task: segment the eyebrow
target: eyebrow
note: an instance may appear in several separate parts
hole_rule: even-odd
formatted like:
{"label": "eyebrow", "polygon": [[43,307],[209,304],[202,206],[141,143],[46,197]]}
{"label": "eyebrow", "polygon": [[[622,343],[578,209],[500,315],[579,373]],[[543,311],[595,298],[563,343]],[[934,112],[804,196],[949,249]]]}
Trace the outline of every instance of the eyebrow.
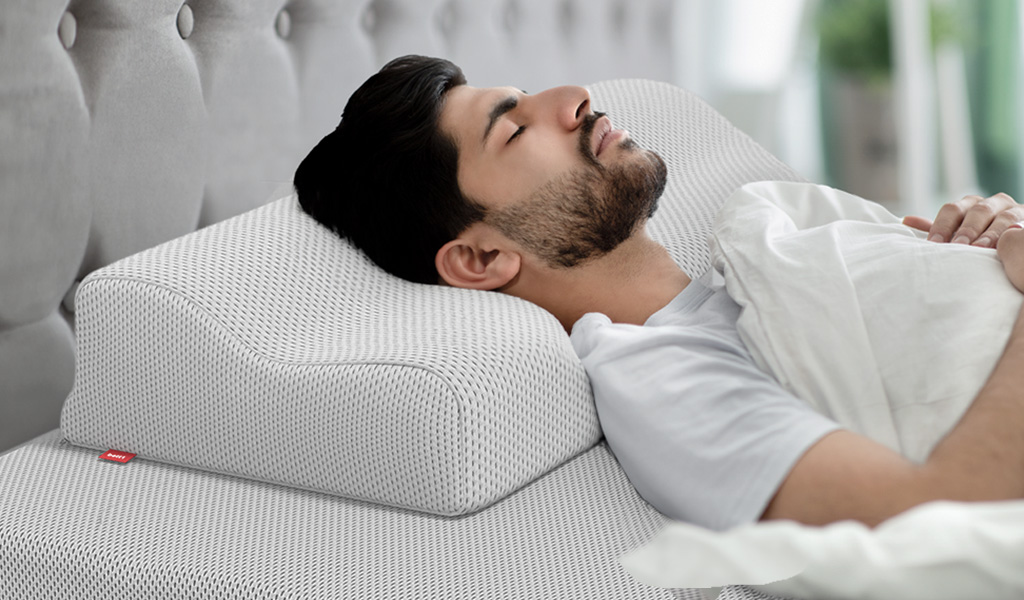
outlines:
{"label": "eyebrow", "polygon": [[518,104],[518,96],[509,96],[495,104],[491,110],[489,115],[489,119],[483,135],[482,142],[485,144],[494,126],[500,117],[514,109]]}

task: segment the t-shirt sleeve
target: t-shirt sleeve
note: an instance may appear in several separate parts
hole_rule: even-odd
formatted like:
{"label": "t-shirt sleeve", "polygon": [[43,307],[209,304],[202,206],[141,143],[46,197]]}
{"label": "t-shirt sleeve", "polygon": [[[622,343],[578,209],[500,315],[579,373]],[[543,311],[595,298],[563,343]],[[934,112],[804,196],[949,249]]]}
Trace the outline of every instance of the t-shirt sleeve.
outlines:
{"label": "t-shirt sleeve", "polygon": [[666,516],[718,530],[758,520],[796,461],[819,439],[839,427],[790,394],[753,364],[741,343],[700,327],[644,327],[614,323],[597,313],[584,316],[574,328],[571,339],[591,381],[600,420],[609,446],[639,494]]}

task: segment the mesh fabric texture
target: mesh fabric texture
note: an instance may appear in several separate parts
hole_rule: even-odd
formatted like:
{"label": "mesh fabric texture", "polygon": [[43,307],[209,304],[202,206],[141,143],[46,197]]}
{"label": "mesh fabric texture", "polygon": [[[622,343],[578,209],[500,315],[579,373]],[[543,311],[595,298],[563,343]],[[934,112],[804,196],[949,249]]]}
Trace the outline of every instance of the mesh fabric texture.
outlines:
{"label": "mesh fabric texture", "polygon": [[617,557],[654,533],[662,520],[637,496],[603,444],[483,511],[463,517],[441,517],[138,459],[123,465],[97,460],[98,452],[62,443],[52,434],[0,458],[0,478],[6,489],[0,500],[0,598],[24,600],[62,598],[79,600],[160,599],[260,599],[539,598],[672,598],[674,594],[635,583],[617,563]]}
{"label": "mesh fabric texture", "polygon": [[[616,562],[619,556],[645,542],[664,521],[633,490],[603,443],[593,447],[479,512],[460,517],[443,517],[141,459],[122,465],[100,462],[95,451],[61,443],[58,431],[0,457],[0,598],[460,598],[703,598],[699,591],[653,589],[635,583]],[[68,418],[86,420],[85,430],[98,430],[96,447],[120,446],[124,436],[147,430],[170,446],[179,435],[201,444],[181,451],[223,450],[243,455],[280,440],[259,439],[251,421],[241,423],[222,441],[167,427],[174,420],[204,425],[188,413],[224,399],[191,397],[206,385],[232,395],[239,415],[264,411],[259,418],[318,430],[321,426],[287,394],[262,404],[232,390],[267,387],[286,370],[293,389],[311,389],[328,380],[342,386],[323,401],[324,410],[353,411],[378,409],[356,398],[357,390],[403,385],[422,369],[423,396],[436,405],[444,400],[445,388],[428,370],[362,356],[367,381],[349,381],[326,372],[351,367],[323,359],[337,351],[366,351],[359,341],[314,337],[317,344],[241,341],[240,336],[275,323],[309,333],[352,327],[349,337],[375,337],[379,332],[338,323],[309,323],[325,317],[314,314],[282,315],[287,303],[254,307],[247,318],[198,307],[185,291],[168,287],[159,296],[153,289],[178,276],[203,279],[210,293],[244,305],[246,291],[222,289],[216,278],[185,271],[168,279],[160,259],[136,269],[144,281],[118,276],[97,285],[96,303],[111,303],[106,325],[117,329],[103,347],[88,347],[104,335],[94,331],[79,337],[80,352],[128,352],[118,345],[135,344],[132,350],[172,358],[167,364],[140,359],[152,372],[138,396],[123,391],[140,372],[108,374],[109,379],[92,382],[95,406],[89,418],[68,407]],[[644,145],[658,150],[669,164],[670,177],[662,207],[649,228],[691,275],[701,274],[709,264],[704,238],[719,204],[737,185],[758,179],[797,179],[794,174],[696,98],[672,86],[644,81],[616,81],[593,86],[594,102]],[[316,443],[344,444],[343,436],[363,436],[359,444],[387,443],[374,437],[392,434],[370,415]],[[220,345],[211,357],[252,370],[234,373],[182,369],[199,350],[195,344]],[[558,325],[494,294],[493,305],[474,300],[458,310],[510,310],[544,330]],[[173,351],[146,349],[121,336],[139,335],[162,319]],[[183,389],[165,407],[151,407],[129,419],[117,416],[131,403],[155,404],[146,394],[156,393],[164,385]],[[343,451],[337,459],[354,461],[340,466],[372,479],[382,474]],[[278,463],[272,473],[308,470],[300,453]],[[752,600],[764,597],[745,588],[725,588],[722,599]],[[125,314],[152,300],[147,318],[128,328]],[[420,307],[410,318],[438,318],[442,326],[466,313],[430,315]],[[409,357],[417,350],[388,348],[388,357]],[[576,402],[549,389],[550,403]],[[437,493],[410,486],[404,497]],[[284,214],[286,204],[267,207],[265,214]],[[199,252],[187,239],[175,252]],[[361,308],[371,315],[390,310],[382,305]],[[548,424],[552,431],[575,427],[571,422]],[[419,426],[437,435],[438,419]],[[403,334],[377,325],[383,337]],[[130,261],[112,271],[135,268]],[[445,336],[445,327],[438,326],[433,335]],[[199,383],[200,378],[231,381]],[[188,336],[217,337],[207,342]],[[279,445],[282,455],[295,449]],[[252,458],[230,457],[245,464]]]}
{"label": "mesh fabric texture", "polygon": [[[702,590],[666,590],[640,585],[618,564],[618,557],[645,542],[664,524],[664,519],[637,496],[603,442],[487,509],[464,517],[442,517],[139,459],[123,465],[97,460],[98,452],[67,444],[55,430],[0,457],[0,598],[15,600],[245,600],[270,599],[448,600],[527,599],[705,600]],[[718,595],[719,600],[772,600],[769,596],[740,586],[729,586]]]}
{"label": "mesh fabric texture", "polygon": [[445,515],[463,514],[486,506],[596,443],[601,436],[586,377],[557,321],[537,307],[505,295],[413,284],[386,275],[347,244],[303,213],[293,198],[287,198],[125,259],[92,275],[81,285],[77,298],[78,365],[75,386],[62,414],[62,429],[71,442],[93,448],[115,447],[148,458]]}
{"label": "mesh fabric texture", "polygon": [[[505,295],[407,283],[383,273],[359,252],[305,215],[291,196],[127,258],[92,274],[80,287],[76,301],[79,348],[75,387],[62,413],[62,430],[71,442],[91,448],[115,448],[157,460],[444,515],[466,514],[492,503],[596,443],[601,435],[585,374],[557,320],[534,305]],[[706,234],[722,199],[747,179],[793,177],[791,172],[694,96],[667,84],[632,80],[595,85],[594,102],[643,144],[659,152],[669,165],[670,179],[650,232],[693,277],[707,269]]]}

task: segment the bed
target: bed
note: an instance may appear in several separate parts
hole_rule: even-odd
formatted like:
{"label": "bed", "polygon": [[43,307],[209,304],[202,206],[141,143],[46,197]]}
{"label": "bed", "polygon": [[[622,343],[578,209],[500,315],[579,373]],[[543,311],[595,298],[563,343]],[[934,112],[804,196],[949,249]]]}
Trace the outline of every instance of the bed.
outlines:
{"label": "bed", "polygon": [[[335,125],[348,93],[389,58],[411,52],[450,57],[479,85],[513,84],[529,89],[626,77],[672,80],[672,1],[619,2],[469,1],[116,2],[84,0],[20,3],[0,13],[0,131],[5,142],[0,153],[0,247],[0,482],[0,598],[97,598],[696,597],[701,593],[661,591],[633,581],[617,563],[618,557],[657,531],[663,519],[636,496],[590,422],[575,445],[533,469],[532,482],[481,510],[445,516],[143,458],[121,465],[99,460],[97,451],[68,443],[57,426],[90,334],[75,335],[78,288],[90,274],[146,250],[286,197],[294,168],[316,140]],[[724,195],[731,182],[721,181],[714,192]],[[772,161],[771,174],[789,173]]]}
{"label": "bed", "polygon": [[[664,156],[671,170],[664,204],[650,230],[689,273],[702,273],[710,261],[704,238],[723,199],[745,182],[801,179],[693,95],[671,85],[673,2],[339,0],[161,2],[27,1],[0,13],[0,191],[0,484],[0,598],[705,598],[763,600],[767,593],[736,585],[695,589],[647,586],[626,572],[619,558],[649,541],[667,522],[635,493],[603,441],[584,378],[552,317],[515,299],[418,286],[388,278],[298,210],[288,185],[295,166],[317,139],[334,126],[349,92],[388,59],[409,52],[449,56],[479,85],[513,84],[531,90],[564,83],[589,83],[595,104]],[[494,330],[458,329],[450,312],[422,310],[439,304],[501,317],[507,325]],[[138,455],[124,465],[98,458],[107,450]]]}
{"label": "bed", "polygon": [[584,84],[619,76],[669,81],[674,77],[671,1],[616,2],[485,0],[377,0],[165,1],[141,3],[88,0],[48,0],[8,5],[0,16],[0,98],[0,133],[4,142],[0,155],[0,390],[0,450],[55,428],[61,406],[72,386],[75,358],[73,330],[75,285],[91,272],[118,259],[263,204],[288,187],[296,165],[317,140],[336,125],[346,99],[356,86],[391,58],[407,53],[447,56],[461,65],[476,85],[517,85],[532,91],[566,83]]}

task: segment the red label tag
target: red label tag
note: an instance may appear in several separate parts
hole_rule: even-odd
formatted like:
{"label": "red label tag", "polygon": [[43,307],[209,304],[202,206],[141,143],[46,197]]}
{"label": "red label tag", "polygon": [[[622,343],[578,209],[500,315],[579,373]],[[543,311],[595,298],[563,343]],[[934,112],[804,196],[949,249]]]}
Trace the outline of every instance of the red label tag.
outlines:
{"label": "red label tag", "polygon": [[120,463],[126,463],[135,457],[136,454],[111,449],[101,454],[99,458],[102,459]]}

